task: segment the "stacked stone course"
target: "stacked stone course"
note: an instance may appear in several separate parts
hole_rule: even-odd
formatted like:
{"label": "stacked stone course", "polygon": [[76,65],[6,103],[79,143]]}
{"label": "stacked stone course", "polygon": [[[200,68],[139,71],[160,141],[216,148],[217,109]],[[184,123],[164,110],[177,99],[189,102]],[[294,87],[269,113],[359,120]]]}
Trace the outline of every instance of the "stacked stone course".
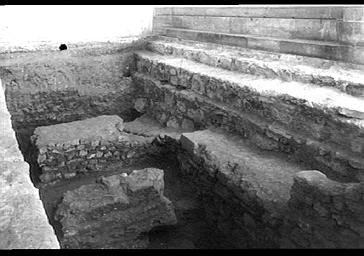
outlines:
{"label": "stacked stone course", "polygon": [[147,155],[155,153],[158,149],[152,144],[153,138],[129,134],[123,131],[123,120],[117,116],[100,116],[95,118],[49,126],[40,127],[36,128],[32,140],[39,152],[37,157],[37,161],[42,170],[40,178],[43,183],[48,183],[65,179],[69,179],[81,174],[103,171],[112,164],[118,164],[127,165],[141,159]]}
{"label": "stacked stone course", "polygon": [[288,225],[295,228],[286,231],[295,234],[291,237],[287,237],[285,241],[286,246],[302,247],[311,246],[309,247],[346,248],[364,248],[364,183],[341,183],[328,179],[323,173],[316,171],[304,171],[297,174],[294,179],[294,183],[291,189],[291,197],[288,204],[292,212],[291,222],[288,221]]}
{"label": "stacked stone course", "polygon": [[62,201],[57,210],[56,217],[62,225],[63,235],[61,242],[64,248],[75,248],[79,249],[86,248],[96,248],[131,249],[146,248],[148,244],[148,237],[145,233],[149,231],[154,227],[162,225],[171,225],[177,222],[172,203],[163,195],[164,189],[164,174],[163,170],[152,168],[147,168],[140,170],[135,170],[128,174],[125,173],[106,177],[101,177],[97,183],[82,186],[75,190],[66,192]]}

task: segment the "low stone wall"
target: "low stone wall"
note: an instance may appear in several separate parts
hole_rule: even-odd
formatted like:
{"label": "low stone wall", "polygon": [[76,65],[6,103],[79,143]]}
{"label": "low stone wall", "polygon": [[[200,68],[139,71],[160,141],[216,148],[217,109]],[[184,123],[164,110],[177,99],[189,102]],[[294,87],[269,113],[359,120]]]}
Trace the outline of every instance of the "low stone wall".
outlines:
{"label": "low stone wall", "polygon": [[[156,80],[136,73],[133,78],[138,96],[145,98],[148,115],[152,116],[162,124],[171,127],[183,127],[204,128],[211,125],[223,128],[228,131],[237,133],[250,140],[263,149],[284,152],[310,164],[312,169],[319,169],[336,178],[352,180],[360,180],[364,167],[361,159],[349,156],[343,151],[339,151],[336,146],[334,151],[329,144],[325,145],[320,142],[330,132],[337,135],[335,137],[331,136],[332,140],[338,140],[335,146],[341,139],[353,136],[351,140],[347,139],[341,146],[351,151],[350,143],[354,146],[362,137],[359,129],[352,133],[342,134],[345,130],[340,128],[333,129],[329,126],[323,127],[327,132],[323,132],[320,140],[301,135],[296,131],[291,129],[289,133],[284,129],[275,123],[267,122],[267,118],[274,119],[275,115],[270,112],[269,108],[263,108],[264,103],[257,95],[249,97],[246,103],[248,110],[252,109],[257,115],[247,112],[243,113],[232,108],[230,104],[217,103],[192,91],[182,90],[177,86],[173,86],[167,83],[163,84]],[[317,128],[315,123],[323,119],[313,109],[307,109],[298,108],[297,111],[314,111],[311,113],[320,119],[316,120],[311,116],[310,112],[306,115],[283,115],[290,118],[307,117],[300,130],[306,128],[307,132],[313,132],[308,127]],[[219,101],[229,102],[229,97],[223,97],[219,90],[210,90],[210,94],[217,97],[222,97]],[[359,142],[358,147],[353,147],[354,150],[363,150]],[[292,108],[287,105],[281,111],[288,111]],[[354,127],[349,124],[346,128],[352,131]],[[254,100],[255,96],[259,98],[258,102]],[[353,152],[353,155],[358,154],[360,152]]]}
{"label": "low stone wall", "polygon": [[129,249],[146,248],[148,244],[148,238],[147,234],[143,234],[160,225],[171,225],[177,222],[172,203],[163,195],[164,189],[163,170],[151,168],[135,170],[128,174],[124,173],[107,177],[101,177],[98,183],[86,185],[82,186],[75,190],[66,192],[56,214],[56,218],[61,222],[63,233],[62,242],[63,248],[69,248],[80,249],[84,248],[111,249]]}
{"label": "low stone wall", "polygon": [[[322,173],[318,171],[300,171],[294,177],[292,186],[287,184],[290,196],[289,200],[278,198],[268,187],[264,187],[266,181],[260,180],[257,173],[256,182],[262,185],[257,187],[249,181],[249,162],[253,162],[251,157],[246,157],[246,167],[232,160],[227,162],[223,155],[216,157],[215,150],[206,148],[206,145],[194,142],[188,135],[183,134],[180,140],[181,146],[177,152],[177,157],[181,168],[181,172],[195,184],[206,214],[206,220],[212,225],[216,226],[216,232],[223,234],[238,248],[364,248],[364,210],[364,188],[363,183],[340,183],[329,179]],[[268,174],[269,167],[265,166]]]}
{"label": "low stone wall", "polygon": [[101,116],[97,117],[73,122],[41,127],[36,128],[32,137],[33,142],[37,151],[36,155],[38,163],[42,170],[40,178],[43,183],[50,183],[64,179],[69,179],[83,174],[103,171],[106,167],[110,167],[112,163],[126,165],[156,152],[158,149],[152,145],[153,137],[147,137],[130,134],[124,132],[123,120],[117,116]]}
{"label": "low stone wall", "polygon": [[11,126],[10,114],[7,109],[5,101],[4,91],[0,81],[0,121],[1,125],[0,144],[0,155],[1,153],[0,165],[0,249],[59,249],[59,244],[52,227],[49,223],[39,195],[38,189],[34,187],[30,179],[29,172],[29,165],[24,161],[16,140],[14,131]]}
{"label": "low stone wall", "polygon": [[287,222],[289,227],[283,231],[291,235],[282,240],[283,245],[289,247],[300,247],[305,248],[309,247],[328,248],[364,248],[364,183],[340,183],[330,180],[323,173],[316,171],[304,171],[297,174],[295,178],[291,191],[291,197],[289,202],[289,206],[292,212],[293,219]]}

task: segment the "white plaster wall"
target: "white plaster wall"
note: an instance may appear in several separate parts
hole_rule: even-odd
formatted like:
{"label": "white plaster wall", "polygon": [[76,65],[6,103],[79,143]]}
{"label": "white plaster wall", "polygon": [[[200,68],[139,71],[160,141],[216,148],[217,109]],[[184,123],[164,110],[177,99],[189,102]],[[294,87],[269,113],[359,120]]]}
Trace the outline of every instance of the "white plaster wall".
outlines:
{"label": "white plaster wall", "polygon": [[39,5],[17,6],[0,6],[0,44],[15,46],[27,44],[33,44],[49,42],[58,43],[70,43],[90,41],[116,41],[123,37],[136,36],[150,32],[152,26],[153,6],[97,5]]}

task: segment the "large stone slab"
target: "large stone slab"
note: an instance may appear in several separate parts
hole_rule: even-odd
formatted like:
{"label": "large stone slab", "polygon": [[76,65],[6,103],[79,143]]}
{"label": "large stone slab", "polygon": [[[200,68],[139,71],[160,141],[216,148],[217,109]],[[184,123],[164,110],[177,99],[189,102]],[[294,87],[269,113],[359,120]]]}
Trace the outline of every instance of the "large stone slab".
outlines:
{"label": "large stone slab", "polygon": [[145,248],[148,243],[148,237],[142,234],[157,226],[176,224],[176,219],[172,203],[163,195],[164,187],[163,170],[152,168],[148,168],[140,170],[135,170],[128,174],[124,173],[107,177],[101,177],[98,183],[85,185],[75,190],[66,192],[56,214],[56,218],[62,224],[63,236],[61,240],[63,248]]}

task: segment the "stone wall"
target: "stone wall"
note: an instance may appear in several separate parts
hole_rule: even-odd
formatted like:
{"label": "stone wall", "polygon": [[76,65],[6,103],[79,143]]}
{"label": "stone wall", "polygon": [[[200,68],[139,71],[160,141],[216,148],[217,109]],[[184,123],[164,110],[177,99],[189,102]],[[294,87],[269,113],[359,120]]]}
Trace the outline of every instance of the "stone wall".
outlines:
{"label": "stone wall", "polygon": [[[233,44],[250,48],[318,57],[363,64],[364,24],[364,7],[336,7],[332,6],[322,7],[303,6],[289,7],[278,6],[258,7],[170,7],[156,8],[153,23],[153,30],[155,34],[164,34],[175,37],[183,37],[194,40],[208,41],[225,44]],[[187,33],[193,30],[200,34]]]}
{"label": "stone wall", "polygon": [[[245,158],[245,162],[240,162],[236,159],[228,160],[222,155],[218,156],[213,148],[194,140],[191,134],[182,134],[180,141],[181,146],[176,152],[181,171],[196,187],[205,211],[207,221],[216,227],[216,231],[227,236],[236,248],[364,248],[363,183],[340,183],[329,179],[322,173],[318,171],[302,171],[295,174],[293,184],[284,184],[281,188],[275,187],[276,192],[281,190],[281,197],[276,196],[275,192],[266,187],[267,182],[272,182],[270,173],[264,180],[254,168],[252,164],[254,153]],[[248,177],[251,170],[255,171],[253,181]],[[266,168],[265,173],[269,173],[270,167],[263,164],[261,168]],[[283,186],[288,188],[288,196],[284,194]],[[197,138],[202,136],[196,134]],[[255,186],[254,182],[260,184]],[[263,156],[261,161],[265,161]]]}
{"label": "stone wall", "polygon": [[38,190],[33,185],[29,175],[29,166],[24,160],[17,143],[14,132],[11,126],[10,115],[6,106],[4,91],[1,85],[0,79],[0,121],[1,125],[0,142],[0,152],[1,156],[0,163],[0,185],[1,189],[0,198],[0,249],[58,249],[59,245],[52,227],[48,222],[47,216],[40,199]]}
{"label": "stone wall", "polygon": [[291,191],[291,197],[289,203],[293,218],[287,224],[292,228],[286,228],[284,232],[291,234],[281,241],[285,246],[290,247],[290,246],[307,248],[308,246],[322,248],[364,248],[364,183],[338,183],[327,178],[323,173],[316,171],[305,171],[297,174],[295,178]]}
{"label": "stone wall", "polygon": [[165,225],[173,225],[177,222],[172,203],[164,195],[164,173],[162,169],[149,168],[139,170],[135,170],[129,173],[125,173],[106,177],[102,177],[95,183],[82,186],[77,189],[65,193],[56,213],[56,218],[61,222],[63,233],[61,240],[63,248],[83,249],[131,249],[146,248],[148,244],[148,236],[146,233],[154,227]]}
{"label": "stone wall", "polygon": [[[325,130],[321,134],[313,132],[318,128],[317,123],[326,116],[315,109],[304,107],[298,102],[285,101],[283,97],[281,102],[275,104],[270,100],[257,95],[253,92],[243,100],[239,100],[239,95],[249,94],[248,90],[238,92],[224,83],[224,91],[217,89],[211,89],[214,84],[196,74],[191,78],[190,74],[181,71],[178,75],[179,82],[174,86],[167,84],[163,84],[158,81],[136,74],[134,78],[137,94],[147,100],[147,113],[155,118],[162,124],[170,127],[203,128],[211,125],[223,128],[228,131],[238,133],[252,141],[260,147],[267,150],[285,152],[311,164],[313,169],[325,170],[330,176],[358,180],[364,168],[359,152],[355,152],[351,155],[346,155],[345,151],[351,151],[350,143],[356,143],[361,135],[354,135],[362,133],[359,128],[356,134],[353,130],[345,135],[354,134],[353,140],[346,140],[347,145],[336,140],[344,137],[340,135],[330,136],[333,141],[328,141],[328,136],[323,140],[315,136],[326,136],[330,133],[337,134],[347,129],[351,130],[353,126],[343,126],[331,129],[339,124],[329,120],[330,126],[321,127]],[[138,64],[138,70],[142,70],[146,73],[156,73],[167,78],[160,78],[173,84],[176,76],[168,75],[174,71],[166,66],[161,67],[156,63],[148,63],[149,67],[144,68]],[[297,121],[297,129],[293,130],[277,125],[276,119],[293,118],[299,118],[304,116],[305,120]],[[202,90],[207,97],[203,97],[193,92],[193,90]],[[178,89],[180,85],[193,87],[190,91]],[[217,104],[210,99],[211,97],[221,102]],[[330,145],[336,143],[334,151]],[[359,156],[354,160],[352,156],[356,154]],[[317,141],[327,141],[324,145]],[[231,94],[224,93],[231,89]],[[289,114],[283,111],[294,111]],[[265,120],[273,120],[274,124]],[[295,108],[299,115],[294,114]]]}
{"label": "stone wall", "polygon": [[105,114],[117,114],[121,115],[131,107],[131,81],[129,76],[133,68],[133,61],[132,50],[142,48],[144,44],[143,40],[130,39],[119,43],[108,43],[75,47],[65,51],[42,51],[35,53],[17,53],[3,54],[3,59],[0,63],[0,76],[6,89],[6,97],[13,122],[15,128],[35,126],[73,121],[89,117]]}
{"label": "stone wall", "polygon": [[147,137],[130,134],[123,132],[123,120],[117,116],[99,116],[94,118],[48,126],[37,127],[32,138],[35,150],[34,155],[41,169],[40,180],[44,183],[52,183],[62,180],[89,173],[105,171],[106,168],[112,168],[112,164],[117,165],[119,169],[121,165],[127,165],[145,158],[159,150],[152,145],[153,137]]}

